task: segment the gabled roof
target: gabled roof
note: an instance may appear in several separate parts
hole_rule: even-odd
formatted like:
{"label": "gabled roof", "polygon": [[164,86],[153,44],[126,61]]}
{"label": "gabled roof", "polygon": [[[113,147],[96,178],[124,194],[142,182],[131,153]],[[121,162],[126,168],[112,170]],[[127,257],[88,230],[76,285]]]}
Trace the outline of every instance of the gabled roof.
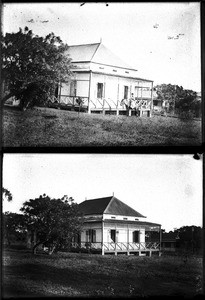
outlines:
{"label": "gabled roof", "polygon": [[111,197],[98,198],[96,199],[86,200],[79,204],[79,208],[81,212],[85,215],[100,214],[105,214],[120,215],[125,216],[142,217],[146,218],[145,217],[115,197],[113,196],[109,196]]}
{"label": "gabled roof", "polygon": [[82,62],[92,62],[110,66],[123,68],[127,69],[131,69],[136,70],[130,66],[126,63],[120,58],[113,53],[101,43],[94,43],[96,44],[91,44],[77,45],[69,46],[69,48],[67,52],[72,60],[73,63]]}
{"label": "gabled roof", "polygon": [[69,46],[69,48],[67,52],[72,60],[72,62],[89,62],[92,60],[93,56],[95,53],[100,44],[101,43],[94,43],[96,44],[91,44],[77,45]]}

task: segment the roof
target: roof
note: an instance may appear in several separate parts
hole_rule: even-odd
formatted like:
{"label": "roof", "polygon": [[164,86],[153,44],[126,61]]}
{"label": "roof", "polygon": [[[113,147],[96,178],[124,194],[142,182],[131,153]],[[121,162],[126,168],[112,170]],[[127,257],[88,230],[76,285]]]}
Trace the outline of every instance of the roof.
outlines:
{"label": "roof", "polygon": [[86,200],[80,203],[79,206],[80,211],[85,215],[100,214],[105,214],[120,215],[125,216],[142,217],[146,218],[145,217],[115,197],[113,196],[109,196],[111,197],[98,198],[96,199]]}
{"label": "roof", "polygon": [[92,62],[101,64],[106,65],[123,68],[136,70],[126,63],[107,48],[101,43],[93,43],[95,44],[91,44],[75,45],[69,46],[69,48],[66,53],[69,54],[70,58],[71,58],[73,63],[82,62]]}
{"label": "roof", "polygon": [[95,43],[95,44],[76,45],[71,46],[70,45],[68,50],[69,51],[65,52],[69,54],[71,59],[72,59],[72,62],[89,62],[92,60],[93,56],[95,53],[100,44],[99,43]]}

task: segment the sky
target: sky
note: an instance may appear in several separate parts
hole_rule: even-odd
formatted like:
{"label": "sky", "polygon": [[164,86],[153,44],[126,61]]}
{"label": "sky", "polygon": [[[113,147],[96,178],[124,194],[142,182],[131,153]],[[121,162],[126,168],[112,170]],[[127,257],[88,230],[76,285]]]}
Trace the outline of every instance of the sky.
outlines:
{"label": "sky", "polygon": [[23,28],[27,25],[36,35],[45,36],[49,33],[53,32],[69,45],[73,45],[100,42],[101,38],[103,44],[127,63],[138,70],[139,77],[147,79],[154,80],[154,84],[170,83],[179,85],[186,89],[191,89],[197,92],[201,92],[200,19],[200,2],[146,2],[142,3],[138,2],[117,2],[110,3],[100,2],[86,3],[80,6],[84,2],[64,3],[57,2],[45,3],[18,3],[4,4],[2,25],[4,33],[9,32],[17,32],[19,27]]}
{"label": "sky", "polygon": [[41,154],[13,154],[4,154],[3,159],[3,187],[8,189],[12,193],[13,198],[12,202],[3,201],[3,212],[7,211],[19,213],[19,210],[25,201],[37,198],[44,193],[52,198],[59,198],[65,195],[73,197],[77,204],[85,200],[111,196],[114,192],[114,196],[146,217],[146,221],[160,224],[167,232],[183,226],[202,226],[202,160],[195,160],[192,155],[144,154]]}

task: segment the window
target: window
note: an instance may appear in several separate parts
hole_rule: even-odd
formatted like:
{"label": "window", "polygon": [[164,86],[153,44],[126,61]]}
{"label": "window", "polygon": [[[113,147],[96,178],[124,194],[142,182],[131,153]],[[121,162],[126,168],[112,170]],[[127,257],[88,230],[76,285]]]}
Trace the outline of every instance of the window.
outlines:
{"label": "window", "polygon": [[100,98],[100,100],[103,96],[103,83],[98,83],[97,86],[97,98]]}
{"label": "window", "polygon": [[139,231],[133,231],[133,242],[135,243],[139,243]]}
{"label": "window", "polygon": [[115,244],[116,240],[116,230],[112,230],[110,231],[111,237],[111,239]]}
{"label": "window", "polygon": [[70,96],[76,96],[76,87],[77,83],[75,79],[74,81],[71,81],[70,86]]}
{"label": "window", "polygon": [[124,99],[128,99],[128,86],[124,86]]}
{"label": "window", "polygon": [[111,216],[112,219],[115,219],[117,217]]}
{"label": "window", "polygon": [[59,91],[59,87],[60,86],[56,85],[55,92],[55,97],[58,98]]}
{"label": "window", "polygon": [[86,242],[88,242],[95,243],[96,241],[96,230],[90,229],[86,231]]}
{"label": "window", "polygon": [[125,218],[124,216],[123,220],[127,220],[129,218]]}

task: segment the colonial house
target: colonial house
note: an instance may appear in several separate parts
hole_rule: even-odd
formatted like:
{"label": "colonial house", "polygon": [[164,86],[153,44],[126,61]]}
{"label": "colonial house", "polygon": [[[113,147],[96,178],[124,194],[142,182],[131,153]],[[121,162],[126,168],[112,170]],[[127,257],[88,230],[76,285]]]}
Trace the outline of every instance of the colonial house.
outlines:
{"label": "colonial house", "polygon": [[[102,113],[125,114],[127,111],[126,106],[131,96],[134,98],[134,103],[139,109],[140,115],[145,114],[151,116],[152,107],[153,81],[151,80],[140,78],[137,70],[125,63],[108,49],[101,43],[77,45],[70,46],[67,52],[71,59],[73,76],[69,83],[60,85],[56,94],[60,103],[74,108],[83,102],[83,107],[90,113]],[[130,110],[133,114],[135,110],[133,106],[132,106],[133,110]]]}
{"label": "colonial house", "polygon": [[[84,216],[84,222],[82,230],[75,238],[72,244],[73,250],[97,252],[103,255],[108,253],[117,255],[119,253],[144,255],[148,254],[151,256],[153,252],[160,254],[161,225],[155,223],[147,222],[142,219],[147,218],[141,214],[118,199],[113,196],[108,197],[86,200],[79,204],[79,208]],[[158,232],[158,241],[152,242],[149,238],[152,231]]]}

